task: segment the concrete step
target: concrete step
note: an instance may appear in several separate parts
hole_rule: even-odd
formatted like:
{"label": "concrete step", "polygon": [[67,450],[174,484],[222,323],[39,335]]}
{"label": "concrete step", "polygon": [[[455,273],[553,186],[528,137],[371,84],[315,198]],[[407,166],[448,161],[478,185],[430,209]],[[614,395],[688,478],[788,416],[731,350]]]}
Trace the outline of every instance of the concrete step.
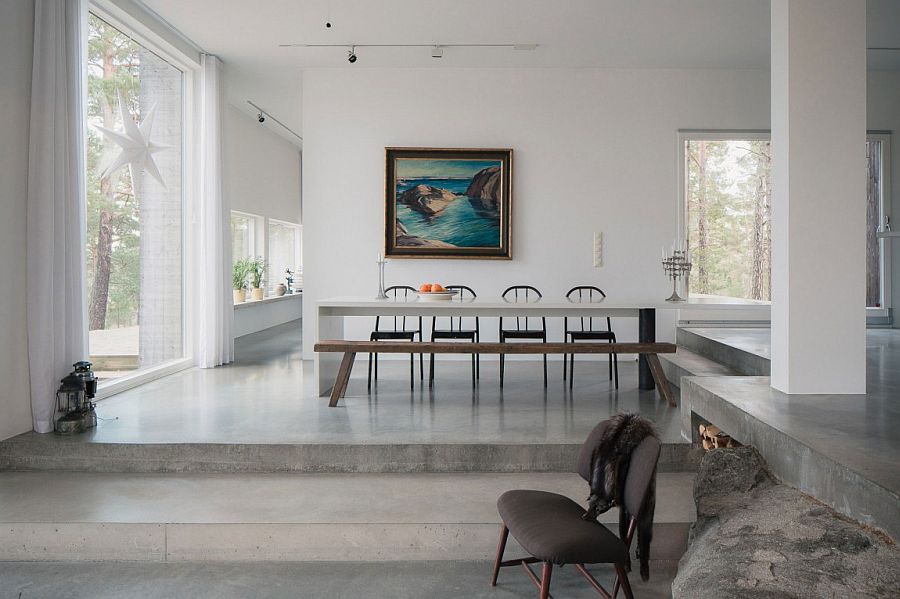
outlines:
{"label": "concrete step", "polygon": [[751,376],[768,376],[770,372],[770,360],[768,354],[768,344],[767,329],[737,329],[695,328],[679,327],[676,331],[676,342],[680,351],[684,348],[702,357],[725,366],[738,375]]}
{"label": "concrete step", "polygon": [[[0,546],[0,561],[91,560],[147,561],[317,561],[490,560],[496,547],[499,520],[495,500],[506,490],[518,488],[539,489],[562,493],[584,504],[589,486],[575,474],[340,474],[151,475],[29,472],[0,472],[0,526],[4,541]],[[658,479],[653,551],[654,560],[678,560],[686,549],[688,530],[696,515],[692,495],[693,473],[662,473]],[[603,522],[616,530],[617,510],[604,515]]]}
{"label": "concrete step", "polygon": [[[240,473],[296,472],[311,473],[530,472],[571,472],[581,445],[573,443],[454,443],[413,444],[409,443],[311,443],[289,444],[254,443],[115,443],[85,442],[77,438],[63,438],[53,435],[25,434],[0,442],[0,470],[73,471],[119,473],[175,473],[179,472]],[[663,443],[659,468],[662,472],[695,471],[701,454],[687,442]]]}
{"label": "concrete step", "polygon": [[686,376],[739,376],[738,372],[727,366],[721,364],[683,347],[679,347],[675,354],[660,354],[660,361],[667,378],[675,386],[681,387],[681,377]]}

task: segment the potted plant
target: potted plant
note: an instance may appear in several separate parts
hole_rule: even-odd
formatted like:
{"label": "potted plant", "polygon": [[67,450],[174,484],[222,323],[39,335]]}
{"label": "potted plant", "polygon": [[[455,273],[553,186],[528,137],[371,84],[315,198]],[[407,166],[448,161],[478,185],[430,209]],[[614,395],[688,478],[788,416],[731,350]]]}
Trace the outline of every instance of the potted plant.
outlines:
{"label": "potted plant", "polygon": [[233,291],[233,299],[234,303],[242,303],[246,301],[246,280],[250,270],[250,260],[245,258],[235,261],[233,265],[232,275]]}
{"label": "potted plant", "polygon": [[264,295],[264,291],[262,287],[263,278],[267,268],[266,261],[260,257],[258,257],[254,260],[249,260],[249,273],[251,281],[251,299],[255,301],[262,300]]}

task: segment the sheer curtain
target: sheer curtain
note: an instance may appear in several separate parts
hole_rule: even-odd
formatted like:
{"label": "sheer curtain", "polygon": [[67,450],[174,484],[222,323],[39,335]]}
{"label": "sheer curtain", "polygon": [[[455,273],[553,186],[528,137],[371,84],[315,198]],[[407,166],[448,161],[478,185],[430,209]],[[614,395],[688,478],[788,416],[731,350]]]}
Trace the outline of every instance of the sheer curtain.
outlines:
{"label": "sheer curtain", "polygon": [[198,365],[202,368],[210,368],[231,362],[234,356],[233,327],[233,304],[230,273],[232,264],[231,251],[230,211],[222,192],[223,91],[222,64],[217,57],[204,54],[201,61],[200,136],[200,227],[198,281]]}
{"label": "sheer curtain", "polygon": [[84,294],[85,179],[83,34],[86,26],[87,9],[84,0],[36,0],[30,123],[27,222],[27,329],[30,387],[34,430],[40,433],[52,431],[55,409],[55,392],[61,378],[71,370],[73,362],[87,358],[87,333]]}

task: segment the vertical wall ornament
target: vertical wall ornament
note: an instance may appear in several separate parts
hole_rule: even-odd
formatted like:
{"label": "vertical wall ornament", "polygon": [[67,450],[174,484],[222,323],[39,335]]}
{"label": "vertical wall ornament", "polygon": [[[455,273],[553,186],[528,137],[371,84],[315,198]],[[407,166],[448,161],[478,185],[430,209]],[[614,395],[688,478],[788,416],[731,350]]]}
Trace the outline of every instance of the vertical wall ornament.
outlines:
{"label": "vertical wall ornament", "polygon": [[104,136],[107,140],[117,145],[122,149],[119,153],[107,166],[103,172],[103,176],[107,177],[124,165],[129,165],[133,182],[137,182],[142,171],[146,170],[164,188],[167,187],[153,158],[153,154],[165,150],[171,146],[155,143],[150,140],[156,104],[152,106],[139,125],[128,110],[121,92],[117,90],[118,100],[124,131],[117,131],[94,125]]}

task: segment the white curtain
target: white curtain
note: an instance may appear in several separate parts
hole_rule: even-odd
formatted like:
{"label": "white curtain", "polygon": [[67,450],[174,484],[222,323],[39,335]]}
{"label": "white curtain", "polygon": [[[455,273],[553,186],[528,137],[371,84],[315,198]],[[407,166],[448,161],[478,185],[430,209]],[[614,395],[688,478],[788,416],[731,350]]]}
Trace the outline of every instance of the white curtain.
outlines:
{"label": "white curtain", "polygon": [[87,342],[84,273],[85,198],[84,87],[83,35],[86,25],[86,4],[81,0],[36,0],[35,7],[33,70],[31,96],[27,222],[27,331],[30,387],[34,430],[40,433],[52,431],[55,412],[55,392],[61,378],[71,370],[73,362],[87,358]]}
{"label": "white curtain", "polygon": [[223,92],[222,63],[217,57],[203,54],[201,67],[200,136],[200,223],[198,293],[198,363],[201,368],[210,368],[231,362],[234,356],[233,325],[233,304],[230,275],[232,266],[230,224],[230,209],[222,192],[223,167],[222,162],[223,127]]}

